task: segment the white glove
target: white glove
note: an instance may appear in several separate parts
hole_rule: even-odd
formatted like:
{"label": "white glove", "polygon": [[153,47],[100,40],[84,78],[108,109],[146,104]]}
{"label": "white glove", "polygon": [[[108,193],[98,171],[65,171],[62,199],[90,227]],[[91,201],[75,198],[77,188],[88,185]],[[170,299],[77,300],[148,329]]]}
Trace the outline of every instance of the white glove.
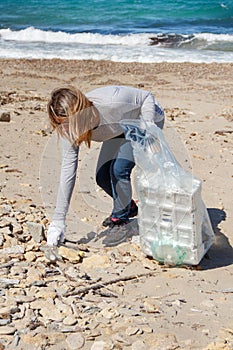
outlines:
{"label": "white glove", "polygon": [[56,246],[60,243],[63,243],[65,238],[65,236],[66,226],[64,221],[52,221],[50,225],[49,226],[47,234],[47,245],[52,246]]}

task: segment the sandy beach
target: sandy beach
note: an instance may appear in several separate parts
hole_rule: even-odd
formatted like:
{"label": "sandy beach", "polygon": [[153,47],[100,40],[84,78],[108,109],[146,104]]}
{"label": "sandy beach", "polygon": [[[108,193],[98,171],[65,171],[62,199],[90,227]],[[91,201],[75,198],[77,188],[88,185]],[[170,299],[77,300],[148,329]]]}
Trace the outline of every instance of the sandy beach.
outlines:
{"label": "sandy beach", "polygon": [[[232,283],[233,269],[233,205],[233,64],[158,63],[154,64],[126,63],[117,63],[106,61],[38,60],[20,60],[0,59],[1,91],[0,102],[0,207],[0,309],[4,307],[4,312],[0,311],[0,349],[87,349],[98,350],[107,349],[157,350],[187,349],[223,350],[233,349],[233,287]],[[111,200],[98,188],[94,180],[96,163],[100,144],[94,143],[89,151],[84,145],[81,150],[78,176],[67,221],[67,237],[73,248],[82,250],[79,263],[66,257],[54,266],[49,265],[40,249],[45,243],[45,239],[36,241],[26,222],[38,223],[47,229],[55,203],[60,170],[60,146],[49,126],[46,108],[50,93],[56,87],[72,85],[85,92],[106,85],[126,85],[150,90],[164,108],[166,119],[164,133],[168,143],[179,161],[186,169],[202,180],[202,197],[208,210],[215,234],[215,243],[198,267],[166,267],[145,256],[134,239],[112,248],[105,248],[101,243],[102,221],[111,211]],[[105,283],[110,280],[109,286],[73,295],[71,293],[92,283]],[[16,283],[5,284],[4,279],[20,280]],[[20,245],[20,252],[5,250]],[[34,320],[34,326],[30,326],[30,320]],[[18,310],[13,313],[11,305]],[[87,275],[89,280],[81,277]]]}

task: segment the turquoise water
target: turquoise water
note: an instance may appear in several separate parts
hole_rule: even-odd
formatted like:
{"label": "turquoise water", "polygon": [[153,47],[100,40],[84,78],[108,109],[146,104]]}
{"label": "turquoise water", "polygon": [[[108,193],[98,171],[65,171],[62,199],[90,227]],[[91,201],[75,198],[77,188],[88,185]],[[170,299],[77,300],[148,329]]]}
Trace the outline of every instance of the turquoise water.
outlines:
{"label": "turquoise water", "polygon": [[167,61],[233,62],[233,0],[220,1],[216,0],[173,0],[161,0],[153,1],[145,0],[97,1],[57,0],[53,1],[47,0],[0,0],[0,57],[21,57],[50,58],[57,57],[69,59],[108,59],[116,61],[129,61],[150,62]]}

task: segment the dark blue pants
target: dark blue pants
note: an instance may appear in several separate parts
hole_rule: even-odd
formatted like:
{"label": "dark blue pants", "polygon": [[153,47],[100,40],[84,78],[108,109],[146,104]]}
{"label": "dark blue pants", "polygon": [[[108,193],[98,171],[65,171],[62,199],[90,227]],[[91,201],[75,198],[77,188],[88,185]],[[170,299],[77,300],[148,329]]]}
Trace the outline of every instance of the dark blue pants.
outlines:
{"label": "dark blue pants", "polygon": [[132,196],[131,175],[132,170],[135,165],[132,146],[130,141],[126,140],[123,134],[115,138],[103,142],[99,156],[96,173],[96,182],[107,194],[113,198],[113,204],[112,217],[115,218],[128,219],[128,218]]}

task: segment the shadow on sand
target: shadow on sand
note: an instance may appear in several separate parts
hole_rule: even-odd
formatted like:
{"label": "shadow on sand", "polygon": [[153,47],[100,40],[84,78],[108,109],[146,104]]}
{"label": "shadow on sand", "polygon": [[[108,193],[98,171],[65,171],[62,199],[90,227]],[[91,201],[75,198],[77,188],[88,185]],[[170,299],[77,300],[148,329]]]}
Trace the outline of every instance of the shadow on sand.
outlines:
{"label": "shadow on sand", "polygon": [[[202,270],[216,269],[221,267],[228,266],[233,264],[233,249],[229,242],[228,238],[222,233],[218,226],[222,221],[226,220],[226,215],[225,211],[215,208],[208,208],[208,213],[210,218],[211,224],[215,234],[215,242],[204,257],[199,264]],[[75,247],[79,244],[87,244],[91,242],[101,241],[108,233],[108,229],[105,229],[97,235],[94,231],[90,232],[84,237],[77,241],[66,240],[68,244],[73,243]],[[132,235],[138,235],[137,222],[135,218],[131,223],[133,230],[133,232],[128,239],[132,238]]]}
{"label": "shadow on sand", "polygon": [[226,215],[225,211],[219,209],[213,208],[208,208],[208,212],[210,219],[215,235],[215,242],[200,263],[203,270],[213,269],[221,267],[228,266],[233,264],[233,249],[229,242],[228,238],[222,233],[218,226],[222,221],[226,220]]}

